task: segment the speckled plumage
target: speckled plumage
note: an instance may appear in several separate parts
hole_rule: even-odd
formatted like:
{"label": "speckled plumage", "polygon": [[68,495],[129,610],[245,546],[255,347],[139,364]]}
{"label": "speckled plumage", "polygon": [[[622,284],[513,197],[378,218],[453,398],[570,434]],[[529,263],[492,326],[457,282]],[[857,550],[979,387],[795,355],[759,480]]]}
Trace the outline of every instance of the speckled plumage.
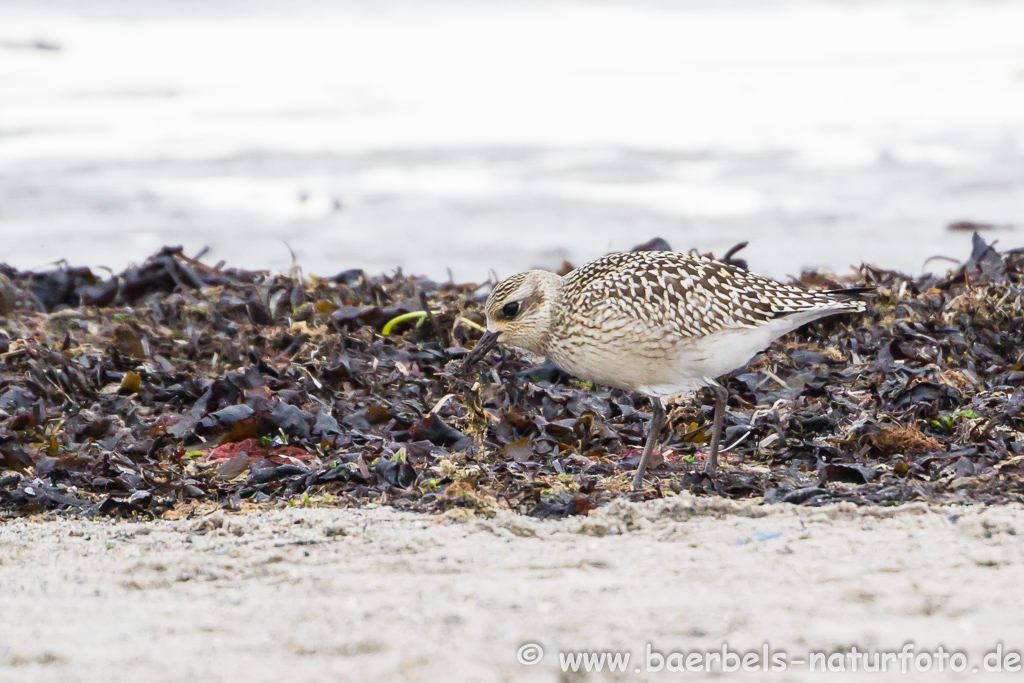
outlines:
{"label": "speckled plumage", "polygon": [[611,254],[571,271],[564,279],[562,295],[566,303],[599,313],[607,319],[622,318],[644,319],[664,326],[680,336],[699,337],[730,327],[755,327],[781,315],[814,309],[834,307],[837,301],[832,294],[811,291],[778,282],[709,258],[680,253],[643,251]]}
{"label": "speckled plumage", "polygon": [[[775,281],[709,258],[673,252],[645,251],[609,254],[561,276],[543,270],[516,274],[495,286],[486,303],[488,329],[494,339],[544,355],[578,378],[649,395],[659,411],[661,398],[710,386],[721,397],[715,378],[745,365],[753,355],[767,347],[773,340],[810,321],[836,313],[864,310],[863,290],[812,291]],[[713,437],[712,457],[717,450],[717,433]]]}
{"label": "speckled plumage", "polygon": [[[524,302],[543,294],[550,311],[549,323],[537,327],[527,339],[519,339],[515,329],[504,329],[503,341],[545,355],[576,377],[657,397],[684,393],[712,383],[715,377],[740,367],[777,337],[813,319],[838,312],[863,310],[864,302],[840,292],[811,291],[778,282],[708,258],[673,252],[629,252],[608,255],[574,270],[555,283],[553,274],[535,271],[514,275],[495,287],[487,302],[489,328],[502,329],[501,307],[519,294]],[[531,288],[531,279],[540,281]]]}

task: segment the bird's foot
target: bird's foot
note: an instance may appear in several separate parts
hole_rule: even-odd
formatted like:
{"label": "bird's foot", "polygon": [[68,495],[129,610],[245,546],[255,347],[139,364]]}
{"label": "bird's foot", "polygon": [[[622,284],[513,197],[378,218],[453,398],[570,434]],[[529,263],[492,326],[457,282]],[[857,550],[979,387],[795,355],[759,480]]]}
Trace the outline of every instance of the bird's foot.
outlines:
{"label": "bird's foot", "polygon": [[726,467],[725,461],[729,458],[730,454],[728,451],[719,451],[714,462],[706,455],[704,455],[705,463],[697,474],[697,481],[701,483],[708,482],[712,488],[717,489],[717,485],[721,475],[723,474],[722,469]]}
{"label": "bird's foot", "polygon": [[[651,469],[661,466],[666,458],[661,449],[655,449],[652,453],[643,473],[638,471],[633,475],[632,486],[634,490],[640,490],[644,487],[643,478]],[[620,462],[620,467],[628,467],[630,462],[635,459],[637,461],[636,466],[639,467],[639,461],[642,457],[643,449],[625,446],[619,450]]]}

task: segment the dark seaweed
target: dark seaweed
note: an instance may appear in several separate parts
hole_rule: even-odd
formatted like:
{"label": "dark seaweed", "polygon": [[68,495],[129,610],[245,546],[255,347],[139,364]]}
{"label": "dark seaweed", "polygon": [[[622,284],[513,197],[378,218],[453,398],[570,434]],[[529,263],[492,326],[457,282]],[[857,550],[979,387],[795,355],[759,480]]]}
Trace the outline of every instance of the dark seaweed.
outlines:
{"label": "dark seaweed", "polygon": [[[48,272],[21,272],[0,264],[0,511],[7,516],[52,511],[80,515],[172,515],[201,503],[236,508],[250,504],[356,505],[371,501],[430,513],[465,507],[484,514],[503,508],[543,517],[582,514],[617,497],[639,500],[681,491],[815,506],[843,500],[862,505],[890,505],[912,500],[1000,503],[1023,500],[1024,252],[1000,252],[976,235],[970,258],[948,274],[914,277],[864,264],[851,278],[804,272],[799,281],[811,287],[865,286],[878,288],[866,314],[831,317],[793,333],[722,381],[731,393],[722,470],[712,479],[700,474],[712,404],[703,393],[670,406],[670,428],[662,451],[652,460],[648,489],[634,493],[629,486],[650,415],[646,398],[575,381],[554,366],[511,349],[495,350],[468,375],[456,370],[480,334],[462,320],[480,323],[487,285],[441,283],[397,274],[372,277],[357,269],[324,279],[210,267],[172,247],[109,279],[66,264]],[[387,338],[380,331],[394,317],[424,309],[431,315],[397,324]],[[662,239],[642,247],[667,248]]]}

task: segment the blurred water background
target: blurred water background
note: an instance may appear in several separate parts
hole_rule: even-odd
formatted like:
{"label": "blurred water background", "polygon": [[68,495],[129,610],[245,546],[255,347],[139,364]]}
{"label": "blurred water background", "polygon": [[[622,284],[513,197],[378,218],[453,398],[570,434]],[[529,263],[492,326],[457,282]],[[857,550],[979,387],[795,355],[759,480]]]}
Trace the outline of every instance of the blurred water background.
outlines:
{"label": "blurred water background", "polygon": [[431,0],[243,2],[230,0],[4,0],[0,5],[0,261],[36,269],[58,259],[119,269],[166,244],[183,244],[190,253],[209,245],[208,260],[255,268],[288,269],[294,256],[306,271],[326,276],[351,267],[472,280],[568,260],[578,263],[661,235],[676,249],[723,252],[738,241],[751,241],[743,255],[755,270],[781,276],[816,266],[843,272],[861,260],[917,273],[930,255],[967,256],[971,233],[946,230],[951,222],[967,220],[1000,226],[986,237],[1013,248],[1024,243],[1024,3],[978,0],[631,1]]}

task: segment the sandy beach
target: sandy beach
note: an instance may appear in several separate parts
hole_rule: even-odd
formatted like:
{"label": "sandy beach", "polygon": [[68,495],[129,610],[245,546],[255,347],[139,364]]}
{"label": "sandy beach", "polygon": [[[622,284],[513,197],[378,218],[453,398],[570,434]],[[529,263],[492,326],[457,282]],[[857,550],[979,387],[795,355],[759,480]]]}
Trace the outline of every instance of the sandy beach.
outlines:
{"label": "sandy beach", "polygon": [[[5,681],[489,681],[662,680],[689,674],[648,671],[647,644],[662,655],[710,651],[761,652],[764,644],[788,657],[786,671],[715,673],[725,680],[819,680],[806,663],[811,652],[900,651],[910,642],[915,656],[938,649],[963,653],[969,663],[964,673],[911,673],[910,680],[987,677],[982,658],[997,647],[1019,651],[1022,619],[1014,598],[1024,574],[1024,552],[1016,538],[1024,531],[1024,509],[938,508],[916,503],[894,508],[760,506],[685,495],[643,504],[615,503],[582,519],[540,521],[505,513],[491,519],[409,515],[378,507],[356,510],[294,508],[253,514],[198,513],[195,519],[133,523],[30,519],[0,526],[0,671]],[[564,673],[558,656],[581,651],[629,652],[626,672]],[[893,663],[887,673],[851,673],[841,674],[855,680],[908,679]],[[517,661],[520,648],[533,645],[545,652],[536,665]]]}

